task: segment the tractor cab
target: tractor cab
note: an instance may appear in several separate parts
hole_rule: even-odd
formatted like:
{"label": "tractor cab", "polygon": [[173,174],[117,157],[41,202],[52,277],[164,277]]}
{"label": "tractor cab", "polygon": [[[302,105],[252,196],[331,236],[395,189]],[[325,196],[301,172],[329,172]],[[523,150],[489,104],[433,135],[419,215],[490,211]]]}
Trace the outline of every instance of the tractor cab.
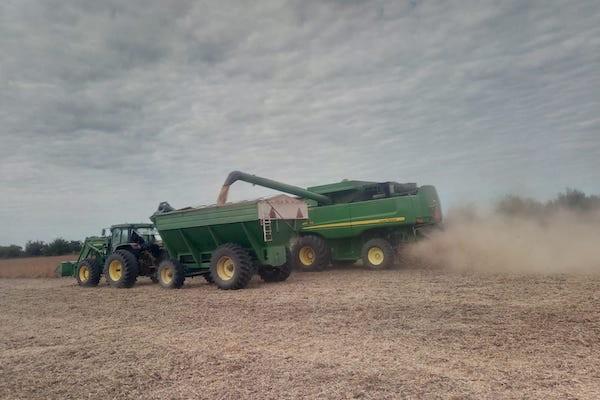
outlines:
{"label": "tractor cab", "polygon": [[108,230],[110,233],[110,250],[113,252],[122,246],[136,244],[140,246],[145,244],[148,245],[152,244],[158,241],[157,238],[158,235],[153,225],[145,223],[138,224],[125,224],[113,225],[107,230],[103,230],[103,234],[106,235]]}

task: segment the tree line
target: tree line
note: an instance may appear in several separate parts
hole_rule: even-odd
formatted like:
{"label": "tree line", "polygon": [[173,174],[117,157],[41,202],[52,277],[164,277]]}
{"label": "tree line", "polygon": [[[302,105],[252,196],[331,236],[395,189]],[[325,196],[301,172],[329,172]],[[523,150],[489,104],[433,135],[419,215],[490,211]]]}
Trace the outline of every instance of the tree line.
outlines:
{"label": "tree line", "polygon": [[555,211],[561,210],[568,210],[581,213],[600,211],[600,196],[596,195],[588,195],[579,190],[567,188],[564,193],[559,193],[554,199],[544,202],[531,198],[523,197],[516,195],[509,195],[502,199],[496,203],[496,212],[503,215],[525,217],[541,218]]}
{"label": "tree line", "polygon": [[47,243],[43,241],[28,241],[24,247],[16,245],[0,246],[0,258],[32,257],[39,256],[52,256],[70,254],[80,252],[82,245],[82,241],[68,241],[62,238],[57,238],[52,241]]}

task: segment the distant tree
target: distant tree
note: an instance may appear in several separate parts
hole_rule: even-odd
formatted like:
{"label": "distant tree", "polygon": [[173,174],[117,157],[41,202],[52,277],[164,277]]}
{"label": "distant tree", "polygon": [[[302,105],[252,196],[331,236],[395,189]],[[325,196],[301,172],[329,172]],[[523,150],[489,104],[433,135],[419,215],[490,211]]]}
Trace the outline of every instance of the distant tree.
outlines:
{"label": "distant tree", "polygon": [[24,252],[26,256],[39,256],[43,255],[46,251],[47,245],[45,242],[41,241],[28,241],[25,246],[25,248]]}
{"label": "distant tree", "polygon": [[537,218],[542,217],[551,211],[555,211],[559,209],[566,209],[579,212],[584,212],[596,210],[600,210],[600,196],[594,195],[586,195],[583,191],[567,188],[564,193],[559,193],[556,198],[544,203],[534,199],[522,197],[515,195],[509,195],[502,199],[496,203],[496,211],[500,214],[513,216]]}
{"label": "distant tree", "polygon": [[0,258],[10,258],[19,257],[23,255],[23,250],[21,246],[15,245],[10,245],[8,246],[0,246]]}
{"label": "distant tree", "polygon": [[583,191],[567,188],[565,193],[559,193],[556,199],[549,202],[549,206],[555,208],[564,208],[576,211],[588,211],[598,209],[600,209],[600,197],[593,195],[588,196]]}
{"label": "distant tree", "polygon": [[501,214],[512,216],[538,216],[544,213],[545,206],[543,203],[531,198],[526,198],[515,195],[508,195],[496,204],[496,211]]}
{"label": "distant tree", "polygon": [[69,244],[69,253],[77,253],[81,250],[82,246],[82,242],[78,240],[74,241],[70,241]]}
{"label": "distant tree", "polygon": [[56,238],[47,245],[46,251],[44,255],[50,256],[67,254],[70,253],[70,243],[62,238]]}

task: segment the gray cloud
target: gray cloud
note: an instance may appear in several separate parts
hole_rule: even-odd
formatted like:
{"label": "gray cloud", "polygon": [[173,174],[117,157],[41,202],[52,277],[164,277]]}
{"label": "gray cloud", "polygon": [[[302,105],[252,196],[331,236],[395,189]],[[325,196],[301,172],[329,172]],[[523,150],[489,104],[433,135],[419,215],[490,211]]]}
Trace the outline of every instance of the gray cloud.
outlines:
{"label": "gray cloud", "polygon": [[[418,1],[362,2],[276,2],[50,1],[8,1],[0,3],[0,151],[1,243],[22,242],[30,238],[81,237],[111,223],[147,219],[161,199],[178,206],[213,202],[222,180],[231,169],[241,169],[304,186],[347,178],[413,181],[436,184],[446,206],[470,199],[485,202],[511,190],[545,198],[569,186],[599,193],[600,117],[600,5],[597,1],[467,2]],[[268,192],[241,184],[232,190],[233,199],[258,196]]]}

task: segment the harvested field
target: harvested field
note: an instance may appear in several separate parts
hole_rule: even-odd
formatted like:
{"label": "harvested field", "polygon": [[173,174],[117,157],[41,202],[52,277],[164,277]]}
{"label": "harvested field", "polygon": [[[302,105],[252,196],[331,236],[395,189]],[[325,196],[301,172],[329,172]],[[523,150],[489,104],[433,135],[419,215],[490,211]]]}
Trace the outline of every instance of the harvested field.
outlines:
{"label": "harvested field", "polygon": [[0,259],[0,278],[31,278],[54,277],[56,270],[58,264],[62,261],[77,260],[77,254],[74,255],[67,255],[43,257],[32,257],[9,259]]}
{"label": "harvested field", "polygon": [[150,399],[223,398],[227,399],[344,398],[380,399],[385,398],[565,398],[600,399],[600,277],[559,275],[553,276],[478,275],[436,270],[412,269],[372,272],[353,267],[317,273],[294,274],[286,283],[266,284],[256,281],[245,291],[220,291],[198,278],[188,281],[182,290],[165,291],[143,279],[131,290],[115,290],[104,285],[90,289],[76,287],[72,279],[0,279],[0,398],[13,399],[145,398]]}

